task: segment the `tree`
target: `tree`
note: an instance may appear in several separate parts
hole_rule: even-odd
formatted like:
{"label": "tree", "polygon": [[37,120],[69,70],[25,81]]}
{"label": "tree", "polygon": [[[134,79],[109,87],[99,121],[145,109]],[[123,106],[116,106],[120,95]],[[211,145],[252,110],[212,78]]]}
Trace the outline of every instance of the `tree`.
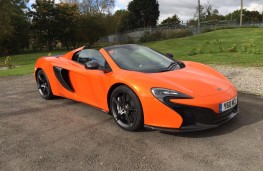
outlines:
{"label": "tree", "polygon": [[27,10],[26,4],[29,0],[4,0],[0,1],[0,55],[6,54],[9,53],[15,53],[26,47],[28,47],[28,34],[29,30],[28,26],[29,24],[28,19],[26,13],[26,8]]}
{"label": "tree", "polygon": [[180,24],[181,22],[178,16],[176,14],[171,17],[169,17],[165,19],[161,22],[161,25],[170,26],[172,26]]}
{"label": "tree", "polygon": [[7,48],[9,52],[14,53],[18,53],[19,51],[29,47],[29,29],[30,23],[29,23],[27,14],[22,10],[26,8],[24,5],[23,7],[15,6],[14,11],[14,12],[11,16],[11,23],[13,27],[13,31],[12,33],[4,42],[5,47]]}
{"label": "tree", "polygon": [[106,13],[107,11],[108,15],[113,7],[114,9],[115,3],[115,1],[117,0],[82,0],[82,2],[80,4],[81,12],[84,13]]}
{"label": "tree", "polygon": [[261,21],[262,21],[262,15],[257,11],[250,11],[244,14],[247,15],[248,19],[248,22],[251,23],[257,23]]}
{"label": "tree", "polygon": [[157,0],[134,0],[128,3],[128,11],[130,12],[129,17],[130,24],[133,29],[142,27],[155,26],[157,25],[157,23],[160,13],[159,8],[159,4]]}
{"label": "tree", "polygon": [[115,24],[116,28],[116,33],[121,32],[127,31],[131,29],[130,26],[131,21],[130,20],[130,12],[126,10],[117,10],[113,16],[117,19],[117,22],[115,23],[116,25]]}
{"label": "tree", "polygon": [[79,4],[79,0],[60,0],[61,3],[74,4]]}
{"label": "tree", "polygon": [[[248,11],[247,9],[243,9],[243,23],[257,23],[261,21],[262,19],[262,15],[257,11]],[[232,20],[232,21],[239,22],[240,18],[240,10],[237,10],[233,12],[226,15],[226,18],[229,20],[233,19]]]}
{"label": "tree", "polygon": [[213,5],[208,2],[205,6],[205,17],[208,18],[212,16],[213,9]]}
{"label": "tree", "polygon": [[91,45],[101,37],[108,33],[113,32],[115,29],[112,22],[114,17],[109,14],[105,14],[105,11],[109,10],[115,5],[115,0],[84,0],[80,1],[76,0],[61,0],[62,3],[56,4],[54,0],[37,0],[32,6],[33,10],[30,12],[32,20],[32,27],[34,38],[36,49],[39,47],[40,49],[48,47],[49,50],[52,50],[55,45],[59,42],[68,49],[72,47],[80,46],[78,44],[86,44]]}
{"label": "tree", "polygon": [[78,26],[78,32],[77,32],[79,44],[84,44],[89,47],[90,46],[92,46],[95,42],[99,40],[100,37],[105,36],[106,31],[106,27],[104,27],[101,21],[102,18],[103,20],[103,14],[92,14],[94,15],[89,14],[85,14],[80,17],[80,18]]}
{"label": "tree", "polygon": [[223,20],[226,18],[222,15],[220,15],[218,9],[212,9],[210,14],[211,15],[206,17],[206,21],[207,21],[210,22],[208,21],[217,22],[221,20]]}
{"label": "tree", "polygon": [[54,36],[55,38],[54,23],[55,4],[54,0],[36,0],[35,4],[32,5],[33,10],[29,13],[32,18],[32,28],[34,32],[33,33],[35,37],[34,39],[35,41],[34,45],[35,45],[41,49],[41,50],[47,46],[49,50],[52,50],[55,43],[55,41]]}
{"label": "tree", "polygon": [[[217,22],[224,19],[224,16],[220,15],[218,9],[213,9],[213,5],[208,2],[208,3],[204,5],[200,5],[200,19],[201,23],[212,23]],[[197,5],[196,10],[196,12],[194,18],[197,18],[198,16],[199,8]],[[194,19],[192,20],[190,21],[192,22],[189,22],[191,25],[195,23]]]}
{"label": "tree", "polygon": [[193,26],[198,24],[198,21],[194,19],[191,19],[187,21],[187,25],[189,26]]}
{"label": "tree", "polygon": [[10,35],[12,32],[13,28],[11,24],[11,13],[12,15],[11,6],[12,5],[9,0],[3,0],[1,1],[0,2],[0,40],[2,40],[6,37]]}
{"label": "tree", "polygon": [[194,18],[198,18],[199,12],[200,9],[200,22],[205,20],[206,16],[206,14],[205,7],[202,5],[201,4],[199,8],[199,6],[196,7],[196,11],[194,17]]}
{"label": "tree", "polygon": [[77,27],[79,19],[80,19],[80,13],[78,7],[76,3],[68,4],[70,3],[61,3],[55,5],[54,14],[54,25],[53,23],[54,29],[53,27],[55,37],[58,42],[59,40],[62,44],[64,46],[68,49],[71,47],[76,47],[77,38],[75,34],[77,31],[78,27]]}

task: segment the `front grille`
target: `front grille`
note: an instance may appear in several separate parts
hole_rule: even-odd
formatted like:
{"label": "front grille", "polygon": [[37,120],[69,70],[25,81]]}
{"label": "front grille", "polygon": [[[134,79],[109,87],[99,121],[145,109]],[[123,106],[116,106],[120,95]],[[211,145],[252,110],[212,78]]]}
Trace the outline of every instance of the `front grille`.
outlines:
{"label": "front grille", "polygon": [[224,112],[222,113],[216,115],[218,115],[216,121],[213,123],[218,124],[219,124],[225,121],[226,120],[228,120],[228,117],[233,113],[237,113],[238,111],[238,105],[235,106],[235,107]]}
{"label": "front grille", "polygon": [[179,104],[172,103],[169,99],[165,99],[167,100],[164,100],[167,105],[175,111],[180,114],[183,119],[183,123],[182,126],[186,126],[191,125],[198,123],[200,124],[217,125],[224,122],[224,121],[228,119],[229,115],[238,111],[238,106],[236,106],[233,108],[229,110],[222,113],[215,113],[212,109],[199,107],[183,105]]}

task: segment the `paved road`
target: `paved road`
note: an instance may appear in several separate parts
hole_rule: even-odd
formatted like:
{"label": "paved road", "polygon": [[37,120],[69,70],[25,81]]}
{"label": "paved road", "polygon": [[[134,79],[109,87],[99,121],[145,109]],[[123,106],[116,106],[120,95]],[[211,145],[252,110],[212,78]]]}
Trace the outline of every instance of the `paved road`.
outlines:
{"label": "paved road", "polygon": [[84,104],[61,98],[56,100],[46,101],[39,96],[32,76],[24,76],[22,77],[0,78],[0,170],[86,170],[183,170],[262,170],[263,166],[263,98],[254,96],[241,94],[239,99],[241,111],[239,117],[226,124],[219,128],[207,131],[183,134],[168,134],[155,131],[149,131],[145,130],[135,133],[125,131],[119,128],[114,122],[110,115],[103,113]]}

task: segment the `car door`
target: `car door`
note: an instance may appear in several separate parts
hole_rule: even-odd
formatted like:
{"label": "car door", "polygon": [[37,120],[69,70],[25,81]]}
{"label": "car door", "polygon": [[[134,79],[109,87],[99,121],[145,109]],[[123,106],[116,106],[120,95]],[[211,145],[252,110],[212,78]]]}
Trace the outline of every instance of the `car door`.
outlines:
{"label": "car door", "polygon": [[[99,51],[91,49],[84,49],[71,61],[74,65],[73,69],[69,71],[69,77],[72,87],[74,90],[77,101],[78,100],[103,109],[107,109],[107,90],[109,89],[109,85],[112,73],[113,72],[105,72],[105,68],[107,65],[107,63],[103,56],[101,55]],[[99,64],[99,68],[94,70],[86,69],[85,67],[85,63],[93,60],[95,61]],[[108,67],[107,70],[111,70]]]}

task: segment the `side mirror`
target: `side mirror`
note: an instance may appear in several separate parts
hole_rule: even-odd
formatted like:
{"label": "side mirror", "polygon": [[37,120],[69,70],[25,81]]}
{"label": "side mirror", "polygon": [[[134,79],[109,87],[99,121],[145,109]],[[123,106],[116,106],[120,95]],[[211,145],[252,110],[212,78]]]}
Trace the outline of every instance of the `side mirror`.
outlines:
{"label": "side mirror", "polygon": [[93,60],[91,61],[90,61],[86,63],[85,64],[85,68],[87,69],[94,70],[99,69],[99,65],[97,61]]}
{"label": "side mirror", "polygon": [[171,59],[173,59],[174,55],[173,57],[173,54],[169,53],[166,53],[165,56]]}

